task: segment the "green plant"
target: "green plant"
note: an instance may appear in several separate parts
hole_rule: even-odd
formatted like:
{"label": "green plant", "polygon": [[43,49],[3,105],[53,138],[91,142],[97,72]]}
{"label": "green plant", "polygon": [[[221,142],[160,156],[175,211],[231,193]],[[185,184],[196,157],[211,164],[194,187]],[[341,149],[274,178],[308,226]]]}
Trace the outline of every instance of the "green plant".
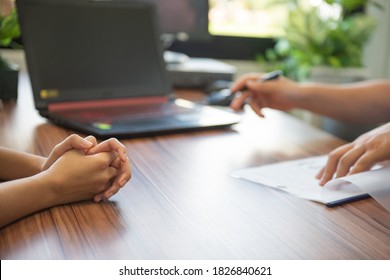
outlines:
{"label": "green plant", "polygon": [[308,77],[310,70],[313,66],[318,66],[323,65],[337,68],[346,67],[362,67],[363,49],[376,25],[374,19],[365,13],[365,9],[368,4],[373,4],[380,7],[377,3],[367,0],[325,0],[319,2],[316,6],[303,5],[297,0],[289,0],[291,8],[284,36],[278,38],[274,48],[267,50],[265,56],[259,59],[267,62],[268,68],[272,69],[277,68],[282,69],[287,76],[295,80],[302,80]]}
{"label": "green plant", "polygon": [[[19,37],[20,35],[20,31],[18,21],[17,14],[15,9],[13,9],[11,13],[9,15],[3,16],[0,15],[0,47],[10,47],[17,46],[17,44],[13,42],[14,39]],[[2,59],[0,55],[0,68],[9,68],[9,66],[7,62],[3,59]]]}

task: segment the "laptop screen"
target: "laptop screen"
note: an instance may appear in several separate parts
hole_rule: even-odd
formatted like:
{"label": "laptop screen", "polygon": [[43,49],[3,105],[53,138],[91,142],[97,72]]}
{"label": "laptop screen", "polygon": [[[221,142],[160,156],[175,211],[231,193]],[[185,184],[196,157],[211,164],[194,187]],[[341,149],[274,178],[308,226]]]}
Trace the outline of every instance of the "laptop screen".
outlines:
{"label": "laptop screen", "polygon": [[68,101],[81,101],[88,100],[169,95],[171,90],[166,71],[156,21],[155,7],[144,3],[115,1],[55,0],[17,0],[20,23],[30,76],[37,107],[47,107],[48,103]]}

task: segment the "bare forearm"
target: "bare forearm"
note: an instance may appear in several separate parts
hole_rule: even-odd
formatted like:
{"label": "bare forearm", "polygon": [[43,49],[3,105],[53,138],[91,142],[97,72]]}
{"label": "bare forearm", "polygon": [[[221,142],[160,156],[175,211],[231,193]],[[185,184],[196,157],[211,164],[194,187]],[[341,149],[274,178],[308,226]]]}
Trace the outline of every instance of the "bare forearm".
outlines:
{"label": "bare forearm", "polygon": [[390,119],[390,81],[373,81],[371,82],[365,82],[346,85],[305,84],[301,84],[300,91],[301,93],[296,105],[297,107],[342,120],[347,121],[364,124],[372,124],[389,121]]}
{"label": "bare forearm", "polygon": [[2,183],[0,185],[0,228],[18,219],[43,209],[45,209],[58,204],[55,194],[50,190],[48,181],[42,173],[41,173],[34,176]]}
{"label": "bare forearm", "polygon": [[30,154],[19,152],[0,147],[0,180],[11,180],[29,177],[38,173],[41,171],[41,167],[46,158]]}

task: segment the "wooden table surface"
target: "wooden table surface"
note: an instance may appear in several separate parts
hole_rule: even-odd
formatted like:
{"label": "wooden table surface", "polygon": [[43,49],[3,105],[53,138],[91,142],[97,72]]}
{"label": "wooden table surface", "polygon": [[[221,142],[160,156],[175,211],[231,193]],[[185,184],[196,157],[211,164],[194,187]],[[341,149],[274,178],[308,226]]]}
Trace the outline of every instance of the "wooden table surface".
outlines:
{"label": "wooden table surface", "polygon": [[[26,217],[0,230],[0,259],[390,259],[390,214],[372,198],[334,208],[328,208],[321,204],[296,198],[285,193],[231,177],[230,173],[235,170],[264,164],[325,154],[344,142],[299,121],[284,113],[270,110],[266,111],[266,119],[259,119],[248,109],[240,123],[227,129],[123,140],[132,163],[133,178],[122,190],[107,203],[84,202],[54,207]],[[47,156],[55,144],[74,132],[56,126],[41,118],[34,109],[28,77],[22,73],[20,79],[19,98],[17,103],[6,103],[0,114],[0,145],[19,150]]]}

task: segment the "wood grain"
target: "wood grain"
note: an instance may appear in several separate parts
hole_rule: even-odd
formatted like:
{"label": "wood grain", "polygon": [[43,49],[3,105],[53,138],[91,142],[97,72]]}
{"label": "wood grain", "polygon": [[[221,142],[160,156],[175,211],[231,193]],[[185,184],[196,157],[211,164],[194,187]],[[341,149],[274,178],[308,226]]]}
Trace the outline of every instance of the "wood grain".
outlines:
{"label": "wood grain", "polygon": [[[390,259],[390,214],[373,199],[366,200],[330,209],[321,204],[295,198],[284,193],[230,177],[233,170],[274,162],[325,154],[344,142],[314,128],[308,126],[284,113],[268,110],[265,119],[259,119],[249,109],[243,116],[242,122],[229,129],[177,134],[136,139],[123,140],[132,163],[133,179],[107,203],[82,202],[54,207],[26,217],[0,230],[0,259]],[[34,108],[27,76],[22,76],[18,103],[7,103],[0,115],[0,145],[41,155],[48,155],[54,145],[73,132],[49,123],[38,115]],[[180,95],[194,97],[194,92],[180,91]]]}

